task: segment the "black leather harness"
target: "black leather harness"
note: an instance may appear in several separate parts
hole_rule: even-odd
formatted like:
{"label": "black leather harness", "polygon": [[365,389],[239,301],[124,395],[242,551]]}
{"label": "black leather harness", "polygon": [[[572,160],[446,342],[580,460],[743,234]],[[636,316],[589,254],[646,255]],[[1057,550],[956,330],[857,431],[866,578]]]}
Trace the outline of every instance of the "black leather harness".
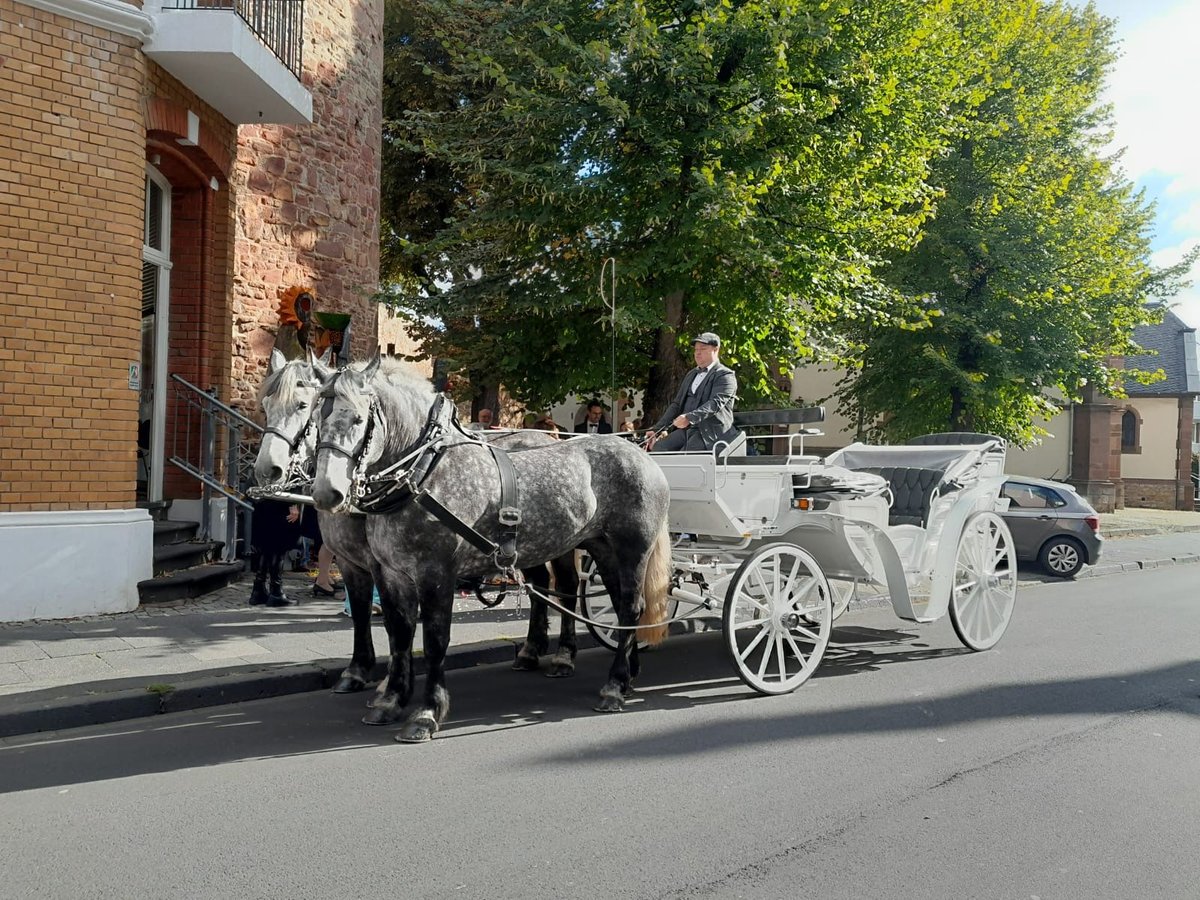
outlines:
{"label": "black leather harness", "polygon": [[[367,514],[386,514],[398,512],[413,502],[475,548],[492,558],[500,569],[515,567],[518,555],[517,546],[518,527],[521,522],[518,476],[506,451],[486,443],[497,468],[500,485],[500,505],[498,517],[501,528],[500,541],[494,542],[464,521],[429,492],[424,483],[450,448],[443,443],[447,430],[445,408],[448,404],[444,395],[439,394],[430,410],[422,430],[414,442],[400,454],[401,462],[369,477],[354,505]],[[355,455],[323,441],[317,449],[327,449],[354,460],[364,452],[369,442],[377,411],[372,407],[361,447]],[[459,428],[451,405],[449,418],[452,426],[473,443],[482,443]],[[334,398],[327,396],[321,418],[328,416]],[[415,458],[406,470],[399,470],[406,459],[415,454]]]}

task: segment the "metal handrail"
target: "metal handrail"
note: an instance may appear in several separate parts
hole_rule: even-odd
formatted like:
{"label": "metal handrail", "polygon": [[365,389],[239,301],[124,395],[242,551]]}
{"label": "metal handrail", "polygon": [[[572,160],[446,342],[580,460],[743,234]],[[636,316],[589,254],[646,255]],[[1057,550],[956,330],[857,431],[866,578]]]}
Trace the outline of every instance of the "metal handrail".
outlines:
{"label": "metal handrail", "polygon": [[237,556],[239,511],[243,522],[243,540],[248,550],[251,541],[253,504],[246,496],[246,489],[253,484],[253,464],[263,427],[216,397],[216,389],[205,391],[178,375],[171,374],[177,403],[172,438],[172,453],[166,460],[201,484],[201,538],[210,541],[212,532],[211,502],[215,492],[226,499],[224,559],[231,563]]}

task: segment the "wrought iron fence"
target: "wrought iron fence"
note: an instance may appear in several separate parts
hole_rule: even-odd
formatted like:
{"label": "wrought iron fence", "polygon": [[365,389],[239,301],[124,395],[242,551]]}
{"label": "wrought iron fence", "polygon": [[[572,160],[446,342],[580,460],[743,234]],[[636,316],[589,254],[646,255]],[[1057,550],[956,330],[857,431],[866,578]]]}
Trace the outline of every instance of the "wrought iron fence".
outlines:
{"label": "wrought iron fence", "polygon": [[253,467],[264,428],[218,400],[215,393],[202,390],[174,373],[171,378],[174,395],[171,453],[167,461],[200,482],[202,491],[201,536],[207,540],[212,539],[211,502],[216,492],[226,498],[224,559],[232,562],[240,549],[248,553],[251,540],[253,506],[244,493],[254,482]]}
{"label": "wrought iron fence", "polygon": [[297,78],[301,78],[303,41],[304,0],[163,0],[163,9],[180,10],[226,10],[237,14],[257,36]]}

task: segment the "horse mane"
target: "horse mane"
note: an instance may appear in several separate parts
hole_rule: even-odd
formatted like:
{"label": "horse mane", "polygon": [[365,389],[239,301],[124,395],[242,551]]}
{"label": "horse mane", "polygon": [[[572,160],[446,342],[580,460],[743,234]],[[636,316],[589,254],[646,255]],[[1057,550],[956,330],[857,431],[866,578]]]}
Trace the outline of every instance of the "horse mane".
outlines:
{"label": "horse mane", "polygon": [[369,384],[363,384],[363,372],[370,363],[355,363],[348,367],[332,384],[333,395],[350,403],[365,417],[370,406],[370,393],[374,394],[382,419],[386,424],[386,438],[380,459],[385,462],[393,459],[416,440],[424,425],[436,395],[431,383],[413,373],[412,369],[399,360],[384,357]]}
{"label": "horse mane", "polygon": [[311,388],[317,386],[306,382],[304,376],[305,372],[311,374],[311,368],[305,360],[292,360],[264,379],[258,391],[258,400],[260,404],[267,396],[272,396],[287,407],[295,401],[301,386]]}

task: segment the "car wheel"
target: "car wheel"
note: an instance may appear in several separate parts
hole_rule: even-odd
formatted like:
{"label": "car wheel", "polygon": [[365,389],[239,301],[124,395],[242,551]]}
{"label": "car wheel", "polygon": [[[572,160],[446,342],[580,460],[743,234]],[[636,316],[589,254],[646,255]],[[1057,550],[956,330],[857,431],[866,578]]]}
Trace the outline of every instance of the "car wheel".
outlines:
{"label": "car wheel", "polygon": [[1081,544],[1072,538],[1064,537],[1056,537],[1046,542],[1041,549],[1038,558],[1039,564],[1048,574],[1062,578],[1070,578],[1077,574],[1084,564],[1084,550]]}

